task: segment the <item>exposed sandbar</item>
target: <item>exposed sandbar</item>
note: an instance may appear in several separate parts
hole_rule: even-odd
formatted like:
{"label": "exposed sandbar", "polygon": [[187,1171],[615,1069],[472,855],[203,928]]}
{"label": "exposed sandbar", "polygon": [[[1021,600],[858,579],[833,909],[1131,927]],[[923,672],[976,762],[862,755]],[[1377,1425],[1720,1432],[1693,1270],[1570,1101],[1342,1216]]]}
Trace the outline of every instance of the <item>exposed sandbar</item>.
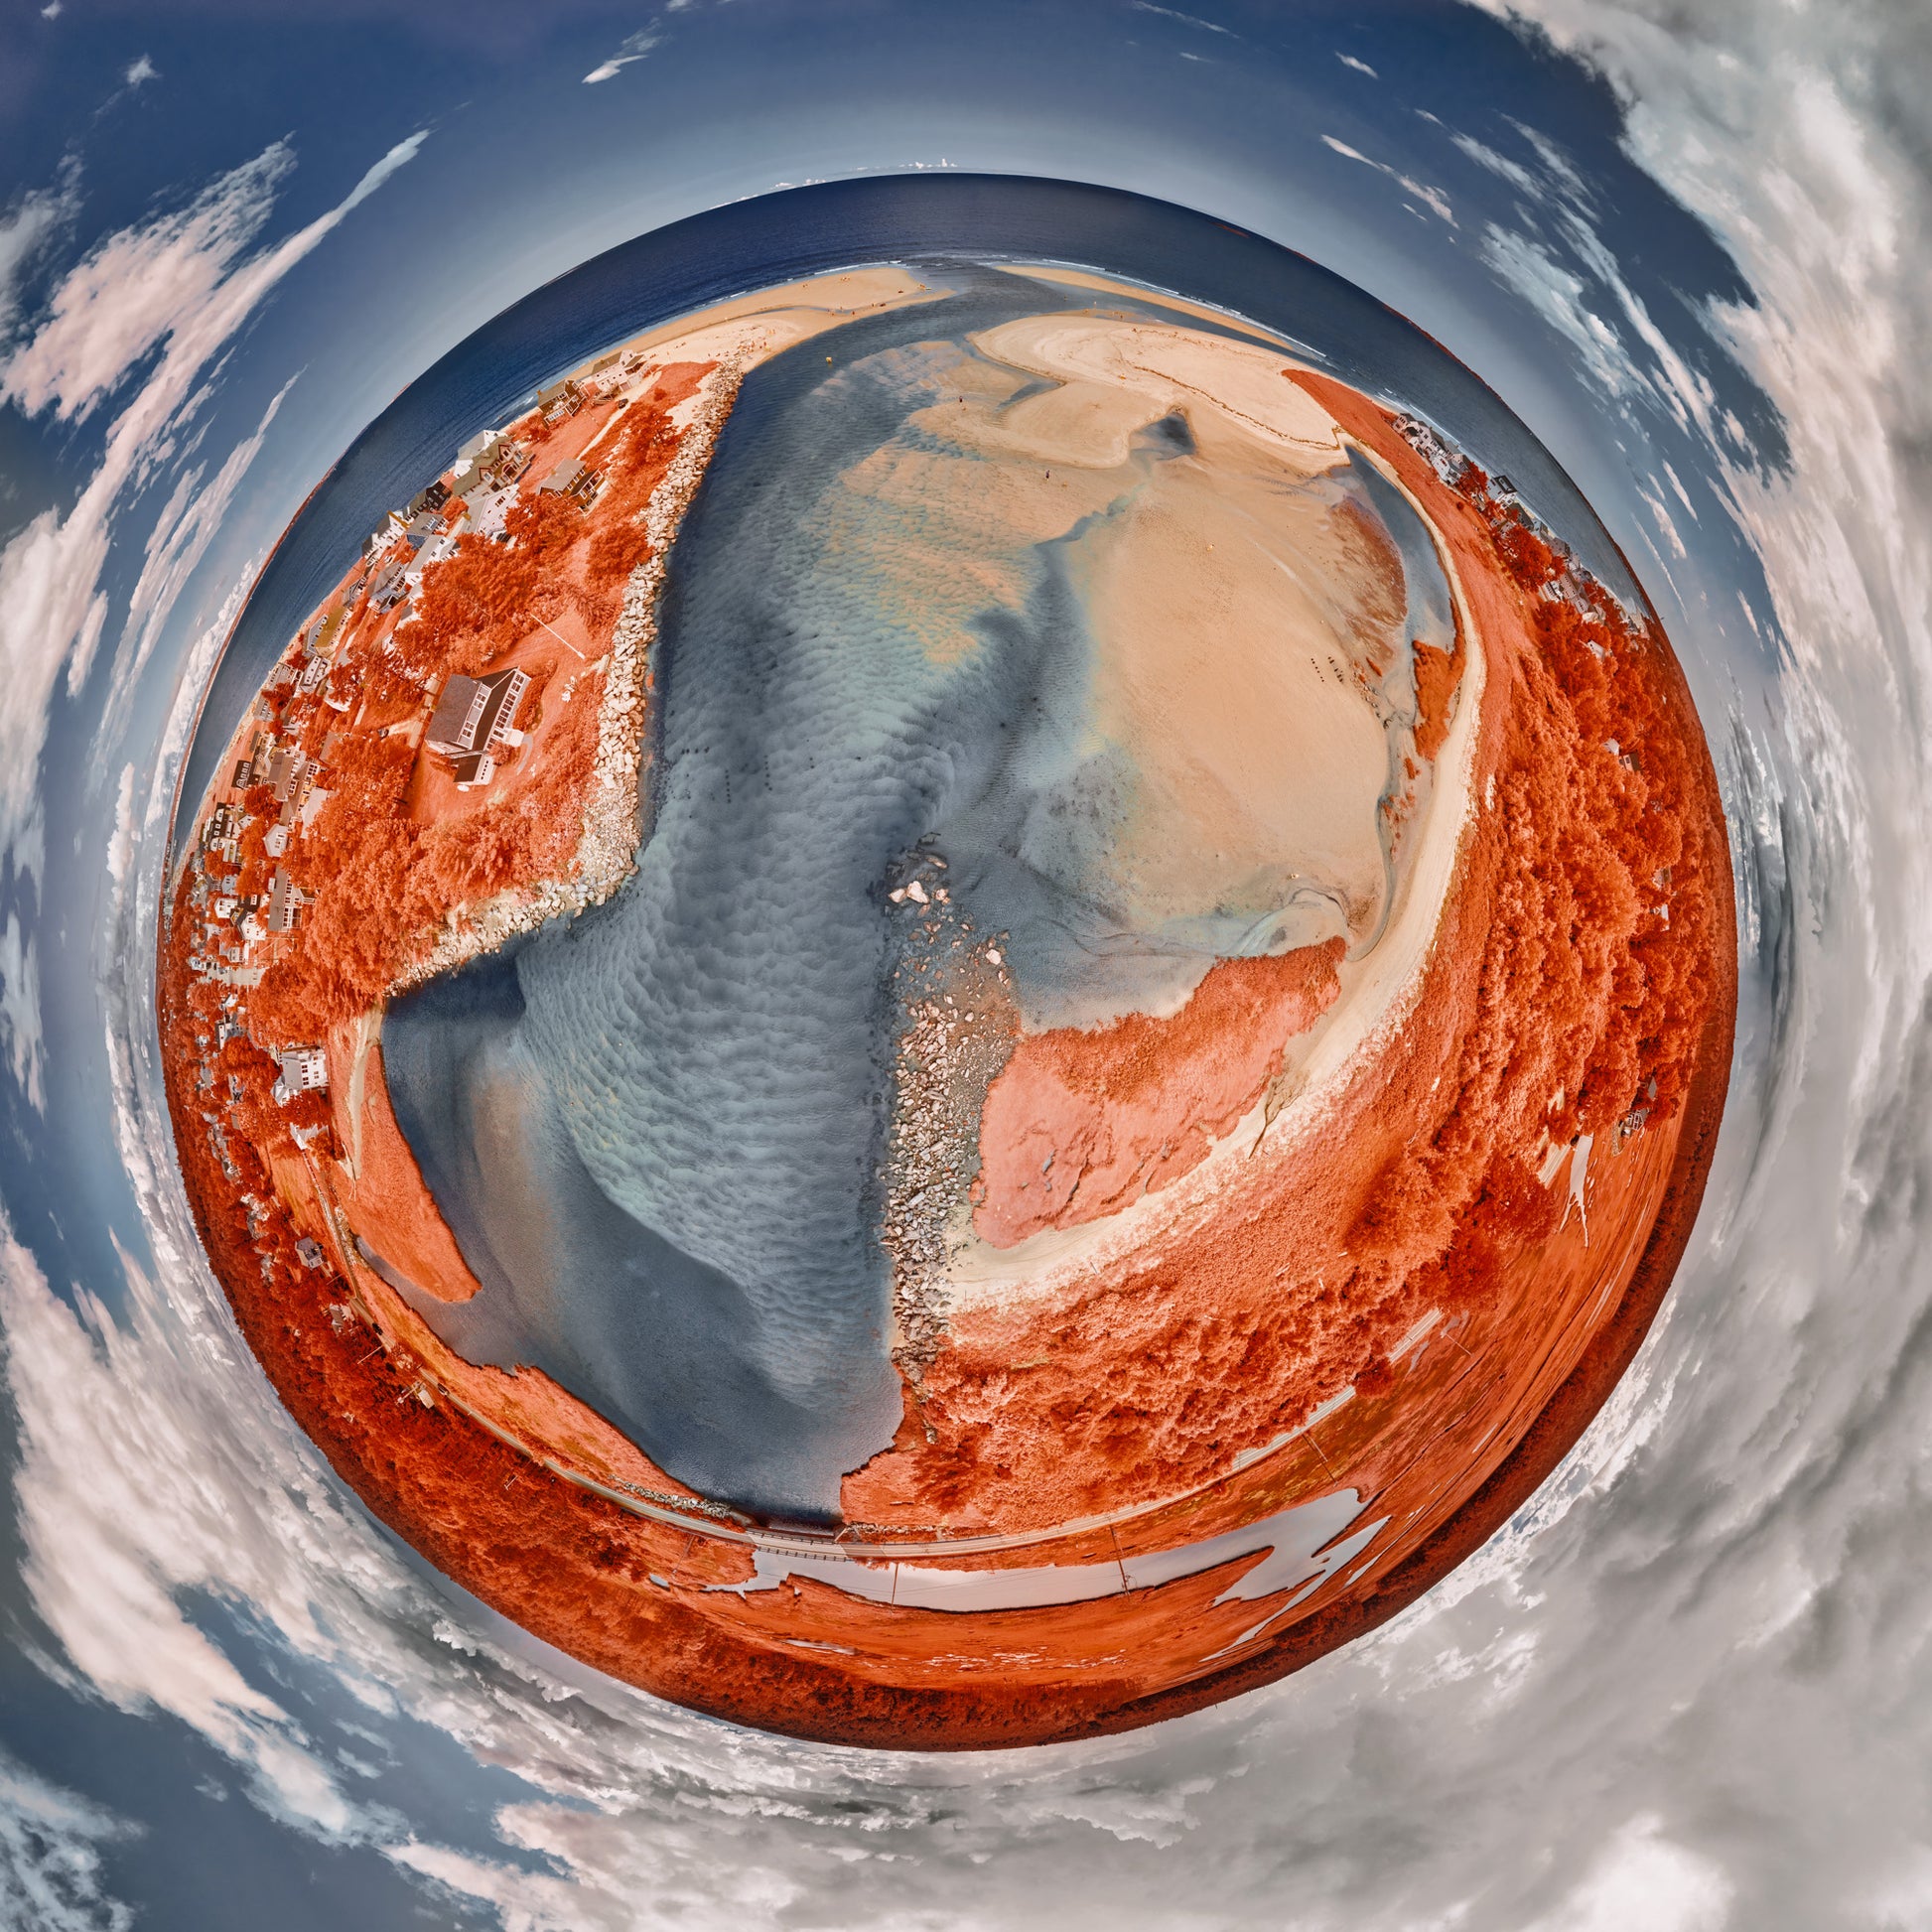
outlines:
{"label": "exposed sandbar", "polygon": [[1211,967],[1181,1012],[1166,1020],[1134,1015],[1093,1031],[1062,1029],[1023,1037],[987,1095],[981,1134],[981,1195],[974,1218],[979,1235],[996,1247],[1008,1247],[1046,1227],[1066,1227],[1100,1218],[1189,1171],[1254,1106],[1280,1071],[1288,1039],[1306,1031],[1336,998],[1339,939],[1277,958],[1227,960]]}

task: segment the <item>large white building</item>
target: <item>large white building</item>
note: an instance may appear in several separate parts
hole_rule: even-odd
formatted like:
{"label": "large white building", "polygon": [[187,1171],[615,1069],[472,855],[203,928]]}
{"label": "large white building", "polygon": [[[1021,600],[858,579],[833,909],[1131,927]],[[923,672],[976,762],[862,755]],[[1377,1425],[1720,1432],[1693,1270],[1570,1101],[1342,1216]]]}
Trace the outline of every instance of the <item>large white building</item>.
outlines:
{"label": "large white building", "polygon": [[301,1092],[326,1090],[328,1083],[327,1055],[321,1045],[295,1045],[284,1048],[280,1056],[280,1072],[272,1093],[278,1104],[285,1105]]}

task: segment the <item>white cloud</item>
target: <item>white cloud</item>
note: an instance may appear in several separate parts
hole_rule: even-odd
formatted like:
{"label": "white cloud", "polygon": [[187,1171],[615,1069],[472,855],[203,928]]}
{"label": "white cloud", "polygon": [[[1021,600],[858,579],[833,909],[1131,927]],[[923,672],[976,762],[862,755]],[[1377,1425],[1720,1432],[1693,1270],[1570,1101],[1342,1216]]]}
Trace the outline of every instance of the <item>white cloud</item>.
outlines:
{"label": "white cloud", "polygon": [[24,268],[67,220],[70,219],[77,204],[77,171],[70,166],[56,189],[26,193],[5,215],[0,215],[0,339],[11,330],[19,310],[18,285]]}
{"label": "white cloud", "polygon": [[0,929],[0,1044],[16,1084],[37,1111],[45,1111],[44,1052],[40,1012],[38,961],[34,937],[11,909]]}
{"label": "white cloud", "polygon": [[1220,24],[1164,5],[1156,4],[1156,0],[1131,0],[1137,10],[1171,19],[1195,28],[1233,38],[1241,38],[1230,29]]}
{"label": "white cloud", "polygon": [[201,467],[184,472],[147,537],[142,570],[131,595],[124,630],[125,643],[115,668],[114,684],[103,712],[100,736],[109,741],[116,737],[141,674],[181,592],[217,533],[237,489],[262,447],[268,431],[296,378],[292,376],[270,401],[254,432],[234,446],[205,488]]}
{"label": "white cloud", "polygon": [[1562,230],[1577,256],[1612,294],[1636,338],[1650,350],[1657,376],[1650,384],[1681,430],[1697,429],[1708,441],[1714,434],[1715,394],[1708,379],[1687,363],[1628,283],[1617,261],[1580,206],[1575,203],[1563,212]]}
{"label": "white cloud", "polygon": [[1648,510],[1660,533],[1677,559],[1684,562],[1689,554],[1681,536],[1660,493],[1645,484],[1637,483],[1636,492]]}
{"label": "white cloud", "polygon": [[1419,181],[1382,162],[1376,160],[1333,136],[1323,135],[1321,139],[1324,145],[1343,157],[1369,167],[1393,180],[1408,194],[1429,207],[1434,213],[1450,226],[1456,225],[1450,203],[1442,190]]}
{"label": "white cloud", "polygon": [[617,54],[604,62],[584,76],[584,84],[598,84],[615,76],[625,67],[646,58],[661,41],[661,35],[652,27],[627,36]]}
{"label": "white cloud", "polygon": [[1908,1848],[1889,1871],[1883,1872],[1858,1888],[1866,1895],[1856,1904],[1863,1922],[1871,1925],[1875,1932],[1916,1932],[1932,1921],[1932,1851],[1919,1844]]}
{"label": "white cloud", "polygon": [[[154,364],[106,432],[100,463],[69,510],[43,510],[0,553],[0,848],[15,847],[36,823],[39,770],[53,695],[64,671],[69,693],[84,681],[107,622],[108,599],[100,584],[122,498],[167,460],[177,431],[207,396],[202,373],[271,291],[345,215],[418,151],[420,133],[390,150],[337,207],[275,244],[247,253],[294,159],[280,143],[213,184],[187,208],[120,231],[101,242],[59,283],[43,323],[0,369],[0,392],[27,410],[82,420],[144,360]],[[255,435],[237,448],[214,480],[207,507],[197,507],[178,485],[148,552],[132,611],[135,660],[143,661],[278,406],[273,404]],[[25,942],[12,958],[0,958],[0,991],[16,1042],[39,1037],[27,1019],[33,953]]]}
{"label": "white cloud", "polygon": [[237,259],[268,219],[278,187],[295,163],[291,149],[279,142],[212,184],[186,208],[109,235],[61,280],[46,320],[0,368],[0,393],[31,415],[51,408],[63,420],[84,420],[159,344],[178,336],[188,338],[210,315]]}
{"label": "white cloud", "polygon": [[[1559,144],[1527,124],[1511,122],[1537,157],[1534,169],[1501,154],[1465,133],[1451,136],[1460,152],[1515,188],[1538,212],[1529,220],[1535,235],[1487,224],[1481,255],[1505,286],[1522,296],[1545,321],[1579,349],[1591,380],[1627,404],[1638,398],[1661,407],[1680,430],[1711,438],[1717,426],[1715,393],[1709,380],[1688,361],[1651,315],[1595,226],[1592,194]],[[1611,314],[1619,314],[1634,343],[1600,309],[1591,287],[1609,296]],[[1636,345],[1649,352],[1648,366],[1637,359]]]}
{"label": "white cloud", "polygon": [[333,210],[300,234],[308,235],[325,222],[331,228],[345,215],[357,207],[418,154],[428,138],[428,129],[422,129],[397,143],[366,171],[346,198]]}
{"label": "white cloud", "polygon": [[1617,332],[1587,306],[1584,278],[1554,258],[1543,245],[1519,233],[1489,223],[1484,234],[1481,253],[1496,275],[1578,350],[1590,379],[1606,393],[1625,393],[1641,380]]}
{"label": "white cloud", "polygon": [[45,320],[0,369],[0,394],[33,415],[51,408],[61,420],[83,420],[163,344],[163,359],[115,431],[132,430],[145,451],[183,404],[193,379],[279,280],[366,198],[418,152],[427,135],[421,131],[390,149],[337,207],[275,245],[241,260],[271,212],[277,191],[294,164],[293,152],[281,141],[212,184],[186,208],[111,234],[62,279]]}
{"label": "white cloud", "polygon": [[38,881],[45,879],[45,816],[38,799],[24,827],[16,834],[11,847],[11,855],[17,875],[30,876]]}
{"label": "white cloud", "polygon": [[1452,136],[1453,143],[1464,155],[1503,179],[1525,196],[1537,198],[1543,194],[1538,183],[1526,168],[1471,136],[1459,133]]}
{"label": "white cloud", "polygon": [[[259,1803],[329,1839],[356,1835],[357,1818],[328,1769],[277,1703],[253,1687],[180,1609],[176,1593],[206,1580],[204,1549],[220,1538],[256,1468],[230,1424],[208,1413],[198,1418],[209,1435],[208,1452],[193,1455],[180,1444],[177,1469],[162,1469],[151,1459],[160,1391],[148,1399],[119,1384],[134,1364],[134,1344],[103,1312],[85,1302],[86,1325],[53,1295],[34,1260],[0,1229],[0,1298],[9,1343],[7,1381],[33,1453],[23,1457],[16,1488],[26,1583],[37,1610],[78,1673],[106,1700],[127,1712],[165,1711],[204,1735],[253,1777]],[[138,1298],[152,1290],[130,1267],[132,1293]]]}
{"label": "white cloud", "polygon": [[135,828],[133,818],[134,765],[130,762],[122,765],[117,792],[114,828],[110,838],[106,859],[108,875],[117,892],[124,890],[131,873],[134,855]]}
{"label": "white cloud", "polygon": [[1554,1913],[1537,1921],[1528,1932],[1625,1932],[1640,1926],[1644,1932],[1722,1932],[1727,1923],[1735,1888],[1722,1867],[1661,1836],[1661,1822],[1652,1815],[1636,1819],[1619,1832],[1581,1882]]}
{"label": "white cloud", "polygon": [[148,55],[142,54],[127,68],[123,75],[124,83],[130,87],[137,87],[159,76],[159,69]]}
{"label": "white cloud", "polygon": [[1336,58],[1342,65],[1371,78],[1379,79],[1379,71],[1366,62],[1345,53],[1337,53]]}
{"label": "white cloud", "polygon": [[99,1846],[134,1834],[134,1827],[105,1810],[43,1779],[0,1752],[0,1924],[40,1932],[128,1932],[135,1922],[132,1909],[103,1890]]}
{"label": "white cloud", "polygon": [[1544,131],[1530,123],[1512,119],[1510,123],[1536,152],[1545,170],[1571,198],[1580,204],[1587,206],[1592,199],[1587,185],[1560,144]]}

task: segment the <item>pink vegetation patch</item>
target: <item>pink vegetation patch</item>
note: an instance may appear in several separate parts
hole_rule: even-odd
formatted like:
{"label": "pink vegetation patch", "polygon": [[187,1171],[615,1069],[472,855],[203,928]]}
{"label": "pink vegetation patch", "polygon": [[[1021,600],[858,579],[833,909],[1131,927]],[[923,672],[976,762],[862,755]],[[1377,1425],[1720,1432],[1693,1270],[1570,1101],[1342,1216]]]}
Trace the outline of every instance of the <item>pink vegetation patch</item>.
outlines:
{"label": "pink vegetation patch", "polygon": [[1210,969],[1180,1012],[1165,1020],[1133,1015],[1094,1031],[1062,1029],[1025,1037],[989,1090],[981,1122],[981,1196],[975,1212],[975,1228],[989,1243],[1004,1249],[1045,1228],[1074,1226],[1111,1214],[1191,1170],[1252,1106],[1279,1072],[1287,1041],[1312,1025],[1337,997],[1341,940],[1278,957],[1223,960]]}

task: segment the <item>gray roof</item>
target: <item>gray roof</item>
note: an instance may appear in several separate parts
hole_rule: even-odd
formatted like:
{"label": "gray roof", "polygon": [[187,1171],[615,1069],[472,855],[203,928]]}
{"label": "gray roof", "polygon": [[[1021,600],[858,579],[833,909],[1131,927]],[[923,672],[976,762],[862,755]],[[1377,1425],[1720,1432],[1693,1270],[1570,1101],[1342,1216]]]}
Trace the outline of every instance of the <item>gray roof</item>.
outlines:
{"label": "gray roof", "polygon": [[453,674],[440,694],[425,735],[425,743],[435,749],[459,751],[469,749],[482,714],[477,699],[482,687],[480,680]]}
{"label": "gray roof", "polygon": [[506,666],[480,679],[454,674],[439,697],[423,740],[429,747],[453,757],[485,748],[508,726],[523,692],[531,680],[520,667]]}

